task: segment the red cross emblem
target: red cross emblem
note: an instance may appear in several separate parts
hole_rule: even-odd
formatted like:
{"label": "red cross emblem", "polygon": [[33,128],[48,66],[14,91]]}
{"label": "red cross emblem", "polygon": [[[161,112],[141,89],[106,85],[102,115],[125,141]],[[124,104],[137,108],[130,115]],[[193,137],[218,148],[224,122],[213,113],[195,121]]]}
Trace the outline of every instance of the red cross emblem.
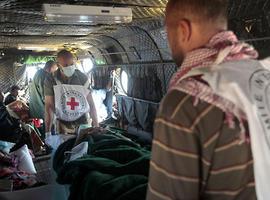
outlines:
{"label": "red cross emblem", "polygon": [[76,106],[79,106],[79,102],[76,102],[74,97],[71,97],[71,101],[66,103],[68,104],[66,105],[70,106],[71,110],[75,110]]}

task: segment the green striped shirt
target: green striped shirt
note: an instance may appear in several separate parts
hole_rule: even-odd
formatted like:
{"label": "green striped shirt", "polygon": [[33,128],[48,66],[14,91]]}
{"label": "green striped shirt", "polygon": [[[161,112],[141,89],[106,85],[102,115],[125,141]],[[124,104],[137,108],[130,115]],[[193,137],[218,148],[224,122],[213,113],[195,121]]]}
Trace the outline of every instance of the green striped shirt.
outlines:
{"label": "green striped shirt", "polygon": [[253,161],[250,144],[240,144],[238,134],[240,133],[239,122],[236,121],[236,126],[233,130],[224,122],[226,118],[225,113],[218,108],[202,101],[194,107],[194,97],[173,89],[164,99],[160,107],[159,113],[155,122],[155,130],[152,151],[152,157],[150,171],[150,177],[147,198],[149,200],[171,200],[190,200],[205,199],[209,200],[213,199],[224,200],[251,200],[256,199],[253,169]]}

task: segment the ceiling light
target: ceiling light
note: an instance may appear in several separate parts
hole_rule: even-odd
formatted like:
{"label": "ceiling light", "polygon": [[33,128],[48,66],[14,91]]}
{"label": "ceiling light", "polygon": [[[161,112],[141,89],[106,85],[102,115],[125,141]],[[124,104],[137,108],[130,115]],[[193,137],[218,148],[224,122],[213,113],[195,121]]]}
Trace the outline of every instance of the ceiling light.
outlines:
{"label": "ceiling light", "polygon": [[57,47],[50,45],[26,45],[23,44],[19,45],[18,49],[23,50],[39,51],[57,51],[58,49]]}

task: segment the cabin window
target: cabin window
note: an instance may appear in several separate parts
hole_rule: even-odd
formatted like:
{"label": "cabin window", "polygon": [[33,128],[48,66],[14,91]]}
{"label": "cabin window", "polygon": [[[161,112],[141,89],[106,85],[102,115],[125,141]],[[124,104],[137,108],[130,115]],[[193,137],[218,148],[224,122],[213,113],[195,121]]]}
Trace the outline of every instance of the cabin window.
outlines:
{"label": "cabin window", "polygon": [[84,70],[86,73],[90,72],[93,67],[93,63],[91,59],[89,58],[84,59],[82,61],[82,65],[84,69]]}
{"label": "cabin window", "polygon": [[121,76],[121,80],[122,88],[127,95],[128,87],[128,76],[127,72],[126,72],[123,70],[122,69]]}
{"label": "cabin window", "polygon": [[93,63],[91,59],[89,58],[85,58],[87,59],[82,59],[81,61],[76,64],[78,69],[82,72],[85,73],[89,73],[93,67]]}
{"label": "cabin window", "polygon": [[41,64],[30,65],[26,67],[26,73],[28,81],[28,82],[32,82],[33,79],[35,75],[38,70],[44,67],[45,63],[39,63]]}

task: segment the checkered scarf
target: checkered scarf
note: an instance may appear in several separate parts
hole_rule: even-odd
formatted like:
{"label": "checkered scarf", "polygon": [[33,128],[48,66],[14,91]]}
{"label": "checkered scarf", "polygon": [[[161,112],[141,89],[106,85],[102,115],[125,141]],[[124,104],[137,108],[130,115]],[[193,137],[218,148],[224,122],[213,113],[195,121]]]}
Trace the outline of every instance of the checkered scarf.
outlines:
{"label": "checkered scarf", "polygon": [[[230,61],[234,61],[246,59],[256,59],[258,55],[257,51],[251,46],[245,43],[239,42],[237,38],[232,31],[227,31],[216,34],[205,47],[195,50],[189,53],[185,59],[181,67],[178,72],[176,72],[171,80],[170,86],[170,90],[174,89],[179,90],[188,94],[195,97],[194,105],[196,105],[200,99],[219,108],[226,114],[226,122],[230,128],[235,128],[235,123],[234,118],[236,117],[240,123],[240,127],[241,131],[239,135],[240,141],[241,142],[248,140],[248,136],[247,136],[243,121],[247,120],[246,119],[246,115],[242,110],[238,108],[231,102],[215,94],[212,89],[203,81],[198,77],[188,77],[182,80],[181,79],[190,71],[195,68],[202,68],[211,67],[215,64],[219,64]],[[227,56],[219,58],[219,53],[225,49],[228,49],[228,53]]]}
{"label": "checkered scarf", "polygon": [[211,39],[207,45],[199,49],[193,51],[188,54],[178,72],[172,77],[170,84],[170,88],[176,85],[179,80],[191,70],[194,68],[201,68],[208,67],[212,66],[217,59],[220,51],[224,50],[226,48],[230,47],[230,52],[226,58],[221,62],[233,61],[247,59],[254,59],[258,57],[257,51],[251,46],[245,43],[239,42],[236,36],[233,32],[229,31],[225,31],[217,34]]}

